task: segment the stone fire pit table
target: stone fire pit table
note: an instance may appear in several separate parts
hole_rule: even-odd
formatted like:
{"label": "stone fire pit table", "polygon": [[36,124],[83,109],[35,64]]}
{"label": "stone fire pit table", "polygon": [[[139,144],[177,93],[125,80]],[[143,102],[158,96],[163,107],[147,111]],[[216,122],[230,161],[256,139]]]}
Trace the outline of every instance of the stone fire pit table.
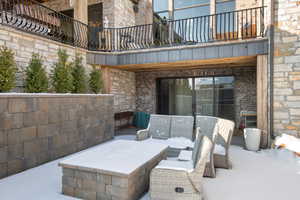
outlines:
{"label": "stone fire pit table", "polygon": [[152,142],[146,142],[148,143],[125,140],[115,140],[117,141],[108,142],[102,145],[89,149],[60,162],[59,165],[63,168],[62,187],[63,194],[79,198],[91,200],[138,200],[148,188],[150,172],[161,160],[166,158],[168,145]]}

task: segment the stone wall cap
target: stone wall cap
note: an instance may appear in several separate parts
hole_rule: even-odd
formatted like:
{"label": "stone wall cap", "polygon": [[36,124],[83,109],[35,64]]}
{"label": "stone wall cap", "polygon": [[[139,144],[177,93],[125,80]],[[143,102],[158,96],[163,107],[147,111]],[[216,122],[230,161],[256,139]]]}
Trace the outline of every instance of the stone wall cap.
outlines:
{"label": "stone wall cap", "polygon": [[69,93],[65,94],[55,93],[0,93],[0,98],[4,98],[27,97],[48,97],[46,98],[53,97],[70,97],[74,98],[85,97],[100,97],[111,96],[115,96],[112,94],[73,94]]}

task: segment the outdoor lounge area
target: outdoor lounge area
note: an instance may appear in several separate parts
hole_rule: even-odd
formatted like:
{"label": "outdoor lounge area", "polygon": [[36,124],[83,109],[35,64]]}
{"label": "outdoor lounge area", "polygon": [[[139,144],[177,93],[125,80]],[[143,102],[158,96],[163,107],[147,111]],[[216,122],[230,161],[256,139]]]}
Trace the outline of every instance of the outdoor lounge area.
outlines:
{"label": "outdoor lounge area", "polygon": [[[294,155],[290,152],[283,150],[263,150],[258,153],[247,151],[237,146],[231,146],[230,151],[231,159],[233,166],[232,170],[221,169],[217,169],[217,178],[203,178],[203,192],[205,199],[214,200],[242,200],[263,200],[270,199],[274,200],[289,199],[298,199],[299,195],[298,185],[300,177],[300,160],[295,159]],[[61,200],[65,200],[78,199],[61,194],[62,182],[62,169],[57,165],[65,160],[69,160],[85,152],[96,149],[103,145],[98,145],[82,152],[77,153],[62,159],[56,160],[7,178],[0,180],[0,187],[1,199],[10,200],[26,199]],[[120,140],[135,140],[135,135],[117,136],[113,142]],[[145,194],[140,200],[150,200],[149,194]]]}
{"label": "outdoor lounge area", "polygon": [[300,200],[300,0],[0,0],[0,200],[225,200]]}
{"label": "outdoor lounge area", "polygon": [[[278,139],[274,144],[285,144],[286,149],[278,149],[282,146],[276,146],[276,149],[254,151],[245,150],[251,146],[242,147],[231,145],[234,127],[234,122],[220,118],[207,116],[199,116],[193,117],[187,116],[152,115],[147,129],[138,131],[132,135],[116,136],[111,140],[66,157],[39,166],[0,180],[0,188],[1,198],[11,200],[23,198],[28,199],[55,199],[59,200],[68,199],[104,200],[108,199],[129,200],[200,200],[204,199],[213,200],[217,199],[228,200],[242,199],[249,200],[263,200],[267,199],[280,200],[288,195],[290,199],[295,199],[299,196],[298,185],[300,178],[300,157],[291,152],[298,149],[299,141],[291,139],[289,135]],[[17,187],[17,192],[12,191]]]}

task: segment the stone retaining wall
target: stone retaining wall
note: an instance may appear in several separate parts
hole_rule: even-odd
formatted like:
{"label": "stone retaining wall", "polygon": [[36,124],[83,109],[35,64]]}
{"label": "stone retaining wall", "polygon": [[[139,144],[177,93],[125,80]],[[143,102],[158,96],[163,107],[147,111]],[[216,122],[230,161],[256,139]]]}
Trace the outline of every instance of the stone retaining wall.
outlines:
{"label": "stone retaining wall", "polygon": [[114,134],[113,99],[113,95],[34,95],[24,94],[16,95],[12,94],[10,95],[0,94],[0,178],[5,177],[56,159],[79,151],[98,144],[113,138]]}

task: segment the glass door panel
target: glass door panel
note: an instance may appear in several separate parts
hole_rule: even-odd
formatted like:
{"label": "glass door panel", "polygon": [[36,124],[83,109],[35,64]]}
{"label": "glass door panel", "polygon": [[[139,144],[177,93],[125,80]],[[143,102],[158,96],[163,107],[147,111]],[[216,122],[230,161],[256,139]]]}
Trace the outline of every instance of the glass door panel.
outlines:
{"label": "glass door panel", "polygon": [[234,77],[230,76],[226,77],[215,77],[215,82],[215,109],[214,107],[215,112],[215,116],[216,116],[227,119],[233,120],[235,119],[234,94]]}
{"label": "glass door panel", "polygon": [[165,79],[159,80],[158,95],[158,114],[179,115],[192,115],[193,113],[192,107],[193,103],[193,88],[192,79],[190,78],[184,78],[180,79]]}
{"label": "glass door panel", "polygon": [[195,111],[196,115],[201,115],[214,116],[214,80],[211,76],[210,78],[196,78],[195,81],[195,97],[196,109]]}
{"label": "glass door panel", "polygon": [[214,116],[232,120],[235,120],[234,91],[234,76],[226,76],[224,77],[209,77],[189,78],[185,78],[163,79],[158,80],[158,114],[175,115],[201,115]]}

